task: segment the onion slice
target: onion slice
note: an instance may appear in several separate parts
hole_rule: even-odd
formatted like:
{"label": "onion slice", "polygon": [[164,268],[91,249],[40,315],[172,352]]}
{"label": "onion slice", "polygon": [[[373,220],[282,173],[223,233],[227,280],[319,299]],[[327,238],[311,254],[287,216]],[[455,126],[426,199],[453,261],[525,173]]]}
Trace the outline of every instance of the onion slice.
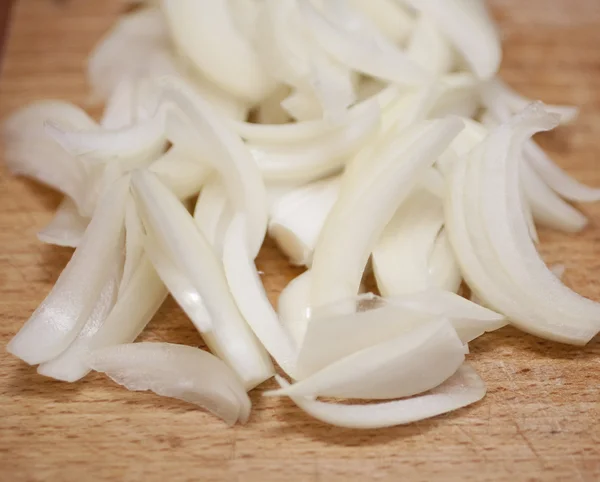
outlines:
{"label": "onion slice", "polygon": [[167,343],[144,343],[125,344],[96,350],[88,357],[88,363],[93,370],[104,373],[114,381],[130,390],[137,391],[149,390],[159,395],[179,399],[200,406],[223,420],[229,425],[233,425],[237,422],[245,423],[249,417],[251,404],[242,384],[233,371],[223,362],[208,352],[192,347]]}
{"label": "onion slice", "polygon": [[[290,398],[303,410],[318,420],[335,426],[358,429],[373,429],[406,424],[429,418],[461,408],[481,400],[485,395],[486,391],[484,382],[469,365],[463,364],[455,374],[438,387],[425,394],[412,398],[375,404],[359,405],[352,405],[320,402],[310,398],[295,396]],[[275,377],[282,388],[288,387],[288,383],[281,377]]]}
{"label": "onion slice", "polygon": [[117,181],[102,197],[97,209],[78,247],[49,294],[17,334],[7,346],[9,352],[30,364],[39,364],[58,356],[75,339],[92,312],[98,296],[110,277],[113,266],[117,264],[122,252],[123,240],[123,226],[129,181],[126,176]]}
{"label": "onion slice", "polygon": [[209,244],[196,225],[192,217],[172,193],[149,171],[137,171],[132,174],[132,186],[139,212],[143,220],[148,235],[153,237],[176,269],[183,273],[201,297],[211,320],[211,329],[202,333],[204,340],[213,351],[236,371],[247,387],[252,388],[272,375],[272,364],[239,312],[230,292],[222,265]]}
{"label": "onion slice", "polygon": [[346,357],[336,361],[310,376],[290,386],[267,394],[271,395],[308,396],[312,397],[323,396],[346,398],[379,399],[390,399],[411,396],[435,388],[456,372],[463,362],[465,353],[462,343],[451,324],[446,319],[425,323],[394,338],[356,352]]}

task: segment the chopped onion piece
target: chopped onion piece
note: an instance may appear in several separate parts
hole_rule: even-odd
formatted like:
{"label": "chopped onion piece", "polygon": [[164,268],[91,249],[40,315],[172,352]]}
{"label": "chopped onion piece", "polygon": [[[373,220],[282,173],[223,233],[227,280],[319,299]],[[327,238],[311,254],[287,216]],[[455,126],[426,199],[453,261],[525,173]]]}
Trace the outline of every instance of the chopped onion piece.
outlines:
{"label": "chopped onion piece", "polygon": [[420,14],[415,24],[407,49],[407,56],[426,71],[438,76],[448,73],[452,70],[454,62],[454,53],[449,43],[436,24],[430,17]]}
{"label": "chopped onion piece", "polygon": [[9,352],[30,364],[39,364],[58,356],[75,339],[92,312],[98,296],[110,277],[113,266],[117,264],[121,255],[123,240],[123,225],[129,180],[125,177],[118,181],[102,196],[97,209],[79,245],[51,291],[29,319],[7,346]]}
{"label": "chopped onion piece", "polygon": [[159,247],[165,250],[165,254],[172,262],[174,269],[179,270],[197,291],[209,314],[211,322],[211,330],[201,332],[207,344],[215,353],[235,370],[248,388],[252,388],[271,376],[273,368],[269,359],[239,312],[228,286],[222,264],[186,209],[168,189],[149,171],[136,171],[132,176],[132,185],[140,214],[144,222],[148,235],[154,237]]}
{"label": "chopped onion piece", "polygon": [[357,292],[367,261],[383,230],[399,206],[404,201],[419,178],[435,161],[462,128],[462,121],[452,118],[421,122],[396,138],[390,133],[386,143],[378,149],[370,165],[358,168],[348,177],[343,178],[340,195],[326,221],[314,252],[312,269],[313,273],[313,284],[311,290],[311,306],[323,305],[354,296]]}
{"label": "chopped onion piece", "polygon": [[297,347],[301,347],[303,342],[310,316],[310,300],[311,272],[309,269],[288,283],[279,295],[277,311],[281,322],[295,342]]}
{"label": "chopped onion piece", "polygon": [[112,267],[113,273],[101,291],[94,307],[88,319],[75,339],[61,354],[49,361],[44,362],[38,366],[37,372],[42,375],[64,381],[74,382],[82,378],[90,371],[85,359],[89,353],[89,343],[114,307],[117,300],[117,289],[119,285],[119,267]]}
{"label": "chopped onion piece", "polygon": [[489,79],[497,73],[502,56],[499,36],[496,28],[491,19],[484,3],[478,0],[404,0],[422,14],[432,19],[464,58],[473,72],[483,79]]}
{"label": "chopped onion piece", "polygon": [[115,87],[108,99],[100,122],[100,127],[111,130],[115,130],[132,125],[136,119],[138,108],[136,101],[137,90],[138,88],[137,81],[129,77],[124,77]]}
{"label": "chopped onion piece", "polygon": [[337,198],[339,191],[340,177],[333,177],[296,188],[280,198],[271,208],[271,212],[268,231],[270,236],[274,239],[284,254],[288,256],[291,264],[310,266],[313,252],[323,225]]}
{"label": "chopped onion piece", "polygon": [[242,315],[258,339],[269,353],[286,373],[292,374],[296,363],[297,351],[292,338],[286,333],[269,301],[253,261],[245,245],[246,231],[245,220],[242,214],[238,214],[233,218],[226,235],[223,250],[223,264],[230,290]]}
{"label": "chopped onion piece", "polygon": [[301,14],[307,26],[316,40],[328,54],[344,65],[361,73],[402,85],[415,85],[428,81],[428,75],[400,49],[378,32],[376,28],[344,2],[337,0],[323,0],[324,9],[321,13],[309,0],[298,0]]}
{"label": "chopped onion piece", "polygon": [[[438,387],[425,394],[412,398],[375,404],[359,405],[353,405],[319,402],[307,397],[291,396],[293,402],[310,415],[319,420],[332,425],[349,428],[362,429],[373,429],[406,424],[429,418],[461,408],[481,400],[485,395],[486,391],[484,383],[474,370],[465,363],[455,374]],[[276,379],[282,388],[288,387],[288,383],[281,377],[276,375]]]}
{"label": "chopped onion piece", "polygon": [[47,225],[37,235],[39,240],[45,243],[61,246],[70,247],[77,247],[79,244],[90,221],[89,218],[83,216],[79,213],[76,205],[70,197],[65,197],[59,206],[51,222]]}
{"label": "chopped onion piece", "polygon": [[202,74],[226,91],[239,98],[252,102],[259,101],[267,96],[275,87],[275,82],[265,72],[256,53],[249,42],[238,29],[233,19],[229,2],[218,2],[190,0],[162,0],[162,9],[166,16],[173,40],[180,50]]}
{"label": "chopped onion piece", "polygon": [[104,373],[114,381],[130,390],[137,391],[149,390],[159,395],[179,399],[200,406],[223,420],[229,425],[233,425],[237,422],[245,423],[249,417],[251,404],[242,384],[233,371],[224,363],[216,357],[205,351],[192,347],[167,343],[142,342],[108,347],[96,350],[89,356],[88,363],[93,370]]}
{"label": "chopped onion piece", "polygon": [[226,232],[233,217],[227,198],[227,194],[223,185],[218,177],[212,176],[204,185],[196,203],[194,211],[194,218],[198,226],[219,257],[222,256],[223,245]]}
{"label": "chopped onion piece", "polygon": [[306,396],[327,396],[344,398],[389,399],[411,396],[435,388],[455,373],[464,361],[464,353],[463,344],[448,320],[440,320],[421,325],[394,338],[354,353],[329,365],[307,378],[287,387],[267,393],[271,395]]}
{"label": "chopped onion piece", "polygon": [[429,276],[432,281],[434,286],[452,292],[457,292],[460,288],[462,281],[462,275],[458,264],[447,235],[445,228],[442,228],[437,236],[429,262]]}
{"label": "chopped onion piece", "polygon": [[367,1],[361,0],[348,0],[351,7],[369,19],[387,39],[395,43],[401,43],[408,38],[413,29],[414,20],[409,12],[397,0],[371,0]]}

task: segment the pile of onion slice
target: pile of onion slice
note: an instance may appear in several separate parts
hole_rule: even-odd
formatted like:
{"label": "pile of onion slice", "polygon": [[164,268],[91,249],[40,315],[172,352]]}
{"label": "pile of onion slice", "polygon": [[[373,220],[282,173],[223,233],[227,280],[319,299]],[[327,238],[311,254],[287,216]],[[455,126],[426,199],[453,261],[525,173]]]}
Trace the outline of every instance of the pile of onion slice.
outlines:
{"label": "pile of onion slice", "polygon": [[[509,324],[556,342],[584,345],[600,331],[600,305],[569,290],[537,252],[539,224],[574,234],[584,228],[588,219],[569,203],[600,201],[600,191],[570,178],[530,137],[576,119],[577,108],[530,102],[497,77],[501,56],[499,35],[483,0],[225,0],[218,2],[165,0],[148,2],[120,19],[92,51],[87,69],[93,98],[106,104],[98,123],[76,106],[56,100],[38,102],[18,110],[4,123],[7,165],[12,172],[41,182],[65,195],[52,220],[39,233],[40,241],[76,249],[53,289],[8,345],[8,350],[46,376],[73,383],[95,369],[131,390],[146,390],[199,405],[230,425],[247,422],[252,407],[246,392],[274,376],[280,386],[264,395],[287,397],[308,414],[326,423],[350,428],[380,428],[433,417],[475,403],[485,396],[485,383],[467,362],[471,340]],[[134,343],[170,292],[211,350],[166,343]],[[272,307],[254,262],[267,235],[273,238],[291,264],[308,268],[282,289],[276,309]],[[377,400],[370,404],[323,402],[316,398]],[[373,274],[379,294],[365,292],[363,278]],[[463,280],[472,292],[471,301],[457,294]],[[276,364],[289,379],[276,375]]]}

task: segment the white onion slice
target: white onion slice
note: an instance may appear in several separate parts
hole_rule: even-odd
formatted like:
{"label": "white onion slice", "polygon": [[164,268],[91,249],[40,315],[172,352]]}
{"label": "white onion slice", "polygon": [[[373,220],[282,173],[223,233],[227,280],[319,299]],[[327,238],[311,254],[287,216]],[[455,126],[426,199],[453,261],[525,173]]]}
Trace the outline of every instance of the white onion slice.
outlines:
{"label": "white onion slice", "polygon": [[44,243],[68,247],[76,247],[79,245],[90,220],[79,213],[76,205],[70,197],[65,197],[59,206],[52,220],[37,235],[38,239]]}
{"label": "white onion slice", "polygon": [[372,254],[372,262],[378,288],[381,294],[387,297],[414,291],[420,291],[436,285],[434,278],[430,277],[430,263],[437,237],[444,224],[442,203],[440,199],[421,189],[417,189],[398,210],[386,227]]}
{"label": "white onion slice", "polygon": [[401,3],[396,0],[371,0],[367,1],[361,0],[348,0],[351,7],[361,14],[367,17],[374,26],[387,38],[396,44],[400,44],[408,38],[414,27],[414,20],[412,16],[404,7]]}
{"label": "white onion slice", "polygon": [[44,101],[31,104],[12,114],[3,124],[3,134],[5,145],[5,153],[4,158],[7,166],[13,174],[27,176],[65,194],[73,200],[81,214],[92,214],[85,211],[85,205],[88,174],[85,166],[77,159],[68,153],[47,134],[45,124],[50,118],[72,127],[93,129],[97,127],[96,123],[81,109],[71,104],[59,101]]}
{"label": "white onion slice", "polygon": [[[407,294],[399,297],[384,299],[369,293],[329,305],[313,308],[309,313],[310,321],[307,326],[297,318],[294,323],[302,337],[302,343],[295,372],[300,379],[308,376],[344,357],[399,336],[434,319],[446,318],[451,322],[464,344],[486,332],[495,330],[507,324],[503,316],[468,301],[453,293],[439,290],[428,290],[423,292]],[[301,285],[291,293],[297,297],[293,302],[298,302],[303,296]]]}
{"label": "white onion slice", "polygon": [[226,235],[223,250],[223,264],[230,290],[242,315],[258,339],[281,368],[287,373],[292,375],[296,361],[297,351],[293,341],[280,323],[276,313],[272,307],[263,286],[253,261],[245,245],[246,229],[244,216],[239,214],[233,218]]}
{"label": "white onion slice", "polygon": [[343,2],[336,0],[324,0],[325,9],[322,13],[308,0],[299,0],[300,11],[311,33],[324,50],[343,65],[362,73],[391,82],[403,85],[416,85],[427,81],[427,75],[418,65],[411,61],[405,53],[377,31],[377,29]]}
{"label": "white onion slice", "polygon": [[413,29],[407,48],[407,56],[426,71],[438,76],[448,73],[453,69],[454,59],[454,53],[449,43],[436,24],[430,17],[420,14]]}
{"label": "white onion slice", "polygon": [[132,196],[128,196],[125,214],[125,253],[124,264],[122,270],[122,275],[120,280],[118,296],[121,297],[123,293],[126,289],[141,261],[143,254],[143,226],[135,205],[135,202]]}
{"label": "white onion slice", "polygon": [[199,162],[195,159],[193,155],[172,145],[169,150],[158,159],[151,164],[148,169],[157,175],[160,179],[179,199],[183,200],[195,195],[199,192],[209,177],[212,170],[207,164]]}
{"label": "white onion slice", "polygon": [[281,251],[287,256],[292,264],[310,266],[314,249],[319,235],[329,213],[333,207],[339,193],[340,177],[333,177],[293,189],[276,201],[270,209],[269,234],[276,242]]}
{"label": "white onion slice", "polygon": [[89,353],[89,341],[97,332],[113,308],[117,299],[117,291],[119,284],[119,265],[112,267],[113,273],[101,291],[94,307],[88,319],[75,339],[60,355],[38,366],[37,372],[42,375],[64,381],[74,382],[82,378],[90,371],[85,359]]}
{"label": "white onion slice", "polygon": [[310,376],[288,387],[267,393],[271,395],[306,396],[327,396],[345,398],[380,399],[390,399],[411,396],[435,388],[455,373],[464,361],[464,348],[452,325],[445,320],[426,323],[389,340],[354,353],[331,364]]}
{"label": "white onion slice", "polygon": [[[380,148],[370,164],[363,169],[359,168],[343,180],[340,195],[326,221],[314,252],[312,269],[313,273],[313,285],[311,289],[311,306],[317,306],[348,298],[356,294],[368,259],[382,232],[398,207],[404,200],[420,177],[435,161],[462,128],[463,124],[459,119],[449,118],[420,123],[404,132],[397,138],[390,134],[390,141]],[[341,251],[338,246],[346,246]]]}
{"label": "white onion slice", "polygon": [[277,310],[280,321],[295,342],[297,347],[301,347],[303,342],[310,316],[310,300],[311,272],[310,269],[295,278],[286,285],[279,296]]}
{"label": "white onion slice", "polygon": [[374,134],[379,125],[380,117],[380,108],[374,101],[364,108],[364,114],[351,121],[343,128],[311,141],[282,146],[249,144],[249,149],[264,178],[270,181],[280,181],[309,182],[329,175],[339,170],[351,155],[355,154]]}
{"label": "white onion slice", "polygon": [[128,178],[123,178],[118,181],[102,196],[97,209],[78,247],[49,294],[17,334],[7,346],[9,352],[30,364],[42,363],[56,357],[73,341],[92,312],[98,296],[110,277],[112,268],[118,261],[122,251],[124,215],[129,182]]}
{"label": "white onion slice", "polygon": [[137,81],[128,77],[124,77],[114,88],[107,101],[100,122],[100,127],[111,130],[116,130],[133,124],[136,120],[138,108],[136,100],[137,89],[138,89]]}
{"label": "white onion slice", "polygon": [[473,72],[483,79],[488,79],[495,75],[498,70],[502,55],[499,36],[496,28],[491,19],[483,2],[476,0],[406,0],[409,4],[422,14],[431,18],[438,26],[467,62]]}
{"label": "white onion slice", "polygon": [[162,0],[162,8],[167,18],[173,40],[180,50],[200,72],[221,88],[235,96],[250,102],[260,101],[274,89],[276,83],[264,71],[257,55],[250,43],[238,29],[232,17],[231,6],[228,1]]}
{"label": "white onion slice", "polygon": [[[320,402],[306,397],[291,397],[295,404],[310,415],[319,420],[335,426],[358,429],[373,429],[406,424],[429,418],[461,408],[481,400],[485,395],[486,389],[483,381],[469,365],[463,364],[455,374],[438,387],[423,395],[406,399],[382,403],[362,405],[352,405]],[[275,377],[282,388],[288,387],[288,383],[281,377]]]}
{"label": "white onion slice", "polygon": [[216,357],[205,351],[192,347],[167,343],[158,343],[144,342],[104,348],[94,351],[88,358],[89,365],[94,370],[104,373],[118,384],[123,385],[129,390],[140,391],[150,390],[159,395],[179,399],[200,406],[223,420],[229,425],[233,425],[237,422],[246,423],[250,413],[251,403],[240,381],[229,367]]}
{"label": "white onion slice", "polygon": [[231,295],[222,265],[209,244],[196,225],[192,217],[177,199],[152,173],[145,171],[136,171],[132,176],[132,185],[140,214],[144,222],[148,235],[155,237],[158,246],[165,250],[165,254],[198,292],[211,319],[211,330],[201,332],[204,339],[209,347],[238,373],[247,387],[252,388],[271,376],[273,368],[269,359],[240,314]]}
{"label": "white onion slice", "polygon": [[442,228],[437,237],[429,260],[429,276],[432,281],[433,286],[452,292],[457,292],[462,282],[462,275],[458,264],[447,235],[445,228]]}
{"label": "white onion slice", "polygon": [[[597,305],[571,292],[546,268],[530,238],[527,224],[520,207],[518,153],[523,141],[536,129],[552,127],[553,119],[535,104],[519,118],[494,130],[482,144],[456,166],[445,207],[447,229],[464,277],[478,298],[488,305],[507,315],[511,322],[529,332],[558,341],[583,345],[598,332]],[[494,210],[492,218],[483,217],[480,211],[482,203],[489,214]],[[514,191],[510,194],[496,192],[501,187],[506,188],[506,183]],[[484,162],[486,167],[486,181],[478,175]],[[491,200],[485,189],[491,190],[497,197]],[[510,254],[505,254],[506,249],[511,249]],[[486,189],[480,183],[485,181]]]}
{"label": "white onion slice", "polygon": [[193,216],[198,226],[219,257],[222,256],[223,245],[226,231],[233,217],[227,198],[227,194],[223,185],[218,177],[212,176],[204,185],[196,203]]}

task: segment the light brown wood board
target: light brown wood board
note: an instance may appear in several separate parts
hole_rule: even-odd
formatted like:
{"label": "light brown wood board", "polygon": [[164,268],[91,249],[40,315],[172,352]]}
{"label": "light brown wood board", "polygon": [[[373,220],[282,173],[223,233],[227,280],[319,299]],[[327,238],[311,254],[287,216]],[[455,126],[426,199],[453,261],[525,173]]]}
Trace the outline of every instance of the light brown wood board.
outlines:
{"label": "light brown wood board", "polygon": [[[37,375],[35,369],[6,354],[4,346],[47,293],[70,256],[70,250],[40,244],[35,234],[50,218],[60,199],[56,194],[27,180],[12,178],[2,166],[0,184],[0,481],[181,481],[338,481],[361,480],[398,481],[512,481],[525,480],[600,481],[600,342],[597,338],[584,348],[562,346],[507,328],[474,341],[469,359],[487,382],[488,394],[482,402],[448,415],[406,426],[370,431],[355,431],[329,427],[307,416],[286,399],[261,398],[261,391],[274,385],[271,381],[251,394],[254,407],[249,424],[229,429],[213,417],[189,405],[147,393],[130,393],[96,373],[75,384],[60,383]],[[600,187],[600,3],[596,0],[496,0],[491,3],[503,33],[505,52],[502,75],[509,83],[531,98],[583,106],[576,124],[540,137],[541,144],[576,178]],[[86,54],[119,14],[122,1],[80,1],[20,0],[14,6],[0,84],[1,116],[35,99],[60,98],[84,105],[88,95],[84,74]],[[590,226],[577,237],[543,230],[541,249],[548,262],[566,265],[566,283],[584,295],[600,301],[600,204],[580,206],[590,219]],[[202,346],[202,340],[174,302],[169,299],[140,338]],[[290,267],[269,241],[257,261],[273,303],[283,286],[300,271]]]}

